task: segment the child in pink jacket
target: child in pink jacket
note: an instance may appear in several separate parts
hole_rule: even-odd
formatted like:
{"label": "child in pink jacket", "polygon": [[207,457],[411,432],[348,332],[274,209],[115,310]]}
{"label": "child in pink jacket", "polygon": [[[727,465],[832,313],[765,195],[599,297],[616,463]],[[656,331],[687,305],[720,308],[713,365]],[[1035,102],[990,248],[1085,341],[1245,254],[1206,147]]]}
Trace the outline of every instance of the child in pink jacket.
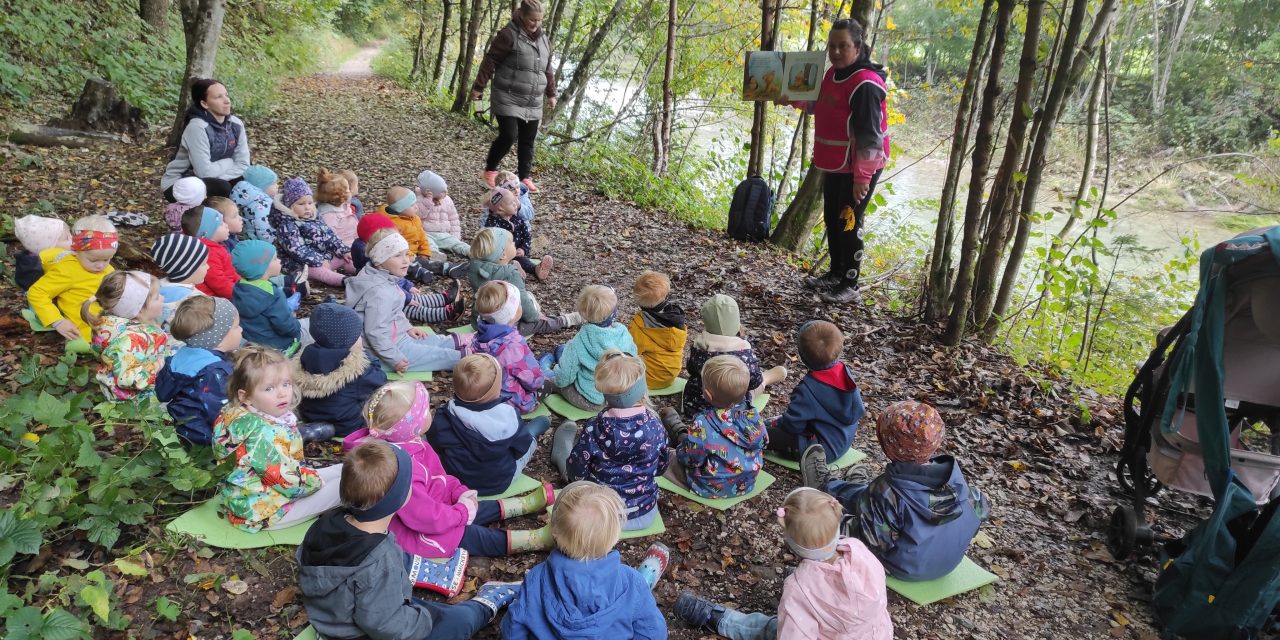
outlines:
{"label": "child in pink jacket", "polygon": [[[416,179],[417,213],[421,219],[430,244],[433,256],[445,251],[465,258],[469,257],[470,245],[462,240],[462,231],[459,216],[454,202],[448,194],[448,187],[443,178],[431,171],[423,171]],[[444,259],[441,255],[436,259]]]}
{"label": "child in pink jacket", "polygon": [[550,378],[533,353],[528,343],[518,330],[518,324],[521,317],[521,299],[519,290],[511,283],[495,280],[484,284],[476,293],[476,308],[477,314],[475,340],[472,346],[475,352],[487,353],[495,357],[503,368],[502,391],[508,395],[507,401],[522,414],[534,411]]}
{"label": "child in pink jacket", "polygon": [[344,440],[344,448],[351,449],[366,440],[382,440],[404,450],[413,462],[411,492],[408,502],[396,512],[389,529],[405,552],[429,558],[450,558],[460,546],[474,556],[499,557],[521,552],[549,550],[554,545],[549,528],[511,531],[483,526],[494,522],[543,511],[554,502],[554,491],[549,483],[528,495],[497,500],[480,500],[477,494],[445,471],[438,455],[423,438],[431,423],[429,394],[421,382],[397,381],[383,386],[371,395],[363,410],[368,428],[355,431]]}
{"label": "child in pink jacket", "polygon": [[888,612],[884,570],[873,554],[858,539],[839,537],[839,526],[844,510],[830,495],[803,486],[790,493],[778,511],[779,521],[784,530],[784,539],[791,552],[802,559],[800,564],[784,584],[776,616],[759,613],[746,614],[718,605],[687,592],[681,593],[674,607],[675,616],[690,625],[735,640],[893,640],[893,629]]}

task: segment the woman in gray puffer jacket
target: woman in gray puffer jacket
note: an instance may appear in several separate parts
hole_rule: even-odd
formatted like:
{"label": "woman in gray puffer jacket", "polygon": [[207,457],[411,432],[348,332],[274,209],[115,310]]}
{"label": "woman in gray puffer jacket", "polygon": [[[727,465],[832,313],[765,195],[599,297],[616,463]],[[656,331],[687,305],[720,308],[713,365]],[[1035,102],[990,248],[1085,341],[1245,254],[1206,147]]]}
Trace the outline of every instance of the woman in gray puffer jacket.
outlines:
{"label": "woman in gray puffer jacket", "polygon": [[547,107],[554,110],[556,103],[556,80],[551,65],[551,46],[541,27],[544,13],[540,0],[521,0],[511,22],[496,34],[482,62],[472,89],[472,100],[480,100],[487,85],[492,78],[491,111],[498,121],[499,133],[489,152],[483,177],[489,187],[494,187],[499,166],[513,144],[517,145],[518,166],[517,176],[534,194],[539,190],[530,178],[535,142],[542,115],[545,97]]}

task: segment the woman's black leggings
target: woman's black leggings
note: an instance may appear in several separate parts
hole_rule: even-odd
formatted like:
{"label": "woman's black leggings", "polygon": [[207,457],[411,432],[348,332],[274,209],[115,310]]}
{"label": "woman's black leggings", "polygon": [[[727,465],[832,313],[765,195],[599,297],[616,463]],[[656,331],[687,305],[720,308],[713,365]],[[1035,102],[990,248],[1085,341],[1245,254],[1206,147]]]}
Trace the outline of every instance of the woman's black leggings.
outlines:
{"label": "woman's black leggings", "polygon": [[517,157],[518,161],[517,174],[521,180],[530,177],[534,152],[534,145],[541,120],[524,121],[516,116],[496,116],[499,127],[499,134],[492,144],[486,162],[486,171],[497,171],[500,164],[510,150],[513,144],[517,144]]}
{"label": "woman's black leggings", "polygon": [[[243,178],[236,178],[230,181],[214,178],[200,178],[206,184],[206,196],[211,197],[216,196],[225,198],[230,196],[233,186]],[[173,188],[172,185],[164,191],[164,196],[167,202],[172,203],[176,201],[173,195]]]}
{"label": "woman's black leggings", "polygon": [[[824,177],[824,221],[826,225],[830,258],[830,273],[842,279],[847,284],[857,286],[864,252],[863,233],[865,212],[872,197],[882,170],[878,170],[871,178],[867,194],[860,202],[853,203],[853,175],[849,173],[826,173]],[[854,219],[853,227],[847,230],[843,213],[846,208],[852,208]]]}

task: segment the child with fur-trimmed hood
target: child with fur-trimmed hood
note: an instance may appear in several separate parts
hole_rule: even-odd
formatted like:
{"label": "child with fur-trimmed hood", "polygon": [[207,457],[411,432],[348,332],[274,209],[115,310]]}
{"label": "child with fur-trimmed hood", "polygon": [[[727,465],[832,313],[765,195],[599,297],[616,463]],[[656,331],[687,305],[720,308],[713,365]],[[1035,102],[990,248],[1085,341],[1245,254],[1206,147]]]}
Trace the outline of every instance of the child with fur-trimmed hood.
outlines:
{"label": "child with fur-trimmed hood", "polygon": [[299,358],[293,360],[294,382],[303,397],[297,410],[303,421],[333,423],[337,436],[344,436],[366,426],[361,407],[372,393],[387,382],[387,376],[380,364],[368,353],[363,344],[363,322],[356,311],[335,303],[326,303],[318,306],[312,311],[310,325],[316,342],[303,349]]}

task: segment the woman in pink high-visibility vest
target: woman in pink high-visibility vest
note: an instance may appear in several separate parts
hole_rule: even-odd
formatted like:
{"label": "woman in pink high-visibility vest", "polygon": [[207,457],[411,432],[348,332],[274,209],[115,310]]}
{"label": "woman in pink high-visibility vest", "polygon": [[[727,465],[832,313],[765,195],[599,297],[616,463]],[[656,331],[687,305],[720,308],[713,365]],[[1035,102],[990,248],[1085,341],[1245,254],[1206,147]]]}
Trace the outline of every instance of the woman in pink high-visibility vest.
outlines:
{"label": "woman in pink high-visibility vest", "polygon": [[864,214],[889,155],[885,73],[882,65],[870,62],[870,48],[864,41],[864,28],[854,20],[839,20],[833,24],[828,37],[827,52],[831,65],[823,79],[818,100],[791,104],[809,110],[814,116],[815,130],[812,166],[824,172],[824,212],[831,262],[830,271],[821,277],[806,277],[805,286],[820,291],[823,301],[839,304],[861,301],[858,286],[864,249],[863,238]]}

